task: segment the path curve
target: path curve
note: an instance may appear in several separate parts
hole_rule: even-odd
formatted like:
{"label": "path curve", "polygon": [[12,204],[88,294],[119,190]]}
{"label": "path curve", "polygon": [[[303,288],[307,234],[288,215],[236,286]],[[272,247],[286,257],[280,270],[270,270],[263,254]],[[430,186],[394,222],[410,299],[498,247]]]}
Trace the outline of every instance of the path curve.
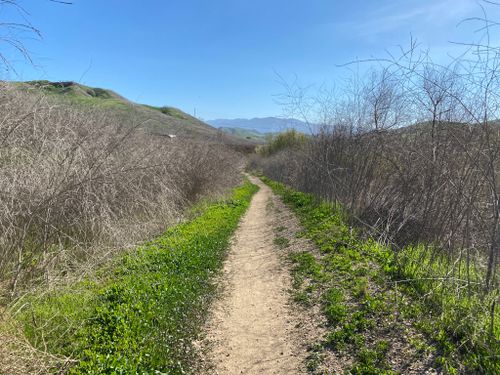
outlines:
{"label": "path curve", "polygon": [[208,339],[211,344],[211,355],[216,374],[224,375],[229,374],[301,374],[300,338],[294,337],[294,318],[288,303],[289,299],[287,291],[290,287],[290,278],[288,270],[279,257],[279,251],[274,244],[273,223],[273,211],[270,207],[273,194],[271,190],[258,179],[251,177],[251,181],[260,187],[253,199],[235,234],[234,240],[224,267],[224,276],[225,292],[221,299],[216,302],[208,335]]}

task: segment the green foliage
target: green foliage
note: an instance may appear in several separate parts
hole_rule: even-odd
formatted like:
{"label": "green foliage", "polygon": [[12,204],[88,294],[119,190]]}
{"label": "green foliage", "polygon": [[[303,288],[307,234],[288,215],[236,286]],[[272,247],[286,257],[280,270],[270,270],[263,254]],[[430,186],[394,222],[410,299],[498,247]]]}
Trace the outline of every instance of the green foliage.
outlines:
{"label": "green foliage", "polygon": [[262,133],[256,130],[252,130],[240,128],[224,127],[219,127],[219,131],[220,130],[225,133],[230,134],[236,137],[249,140],[258,141],[259,143],[263,143],[267,137],[268,137],[272,134],[266,133]]}
{"label": "green foliage", "polygon": [[319,367],[323,360],[322,349],[322,348],[321,344],[314,344],[310,346],[309,351],[310,353],[306,359],[306,367],[309,372],[311,372],[315,373],[315,372]]}
{"label": "green foliage", "polygon": [[278,247],[282,249],[288,247],[290,243],[290,242],[287,238],[279,236],[274,239],[274,244],[278,246]]}
{"label": "green foliage", "polygon": [[446,256],[437,256],[436,249],[422,245],[407,247],[395,255],[391,249],[371,239],[362,240],[356,230],[348,226],[349,218],[340,205],[320,201],[311,195],[295,191],[281,184],[263,177],[264,181],[296,212],[305,230],[301,235],[312,239],[324,255],[318,261],[308,252],[295,255],[294,288],[300,288],[306,278],[321,284],[326,291],[321,304],[331,326],[325,345],[339,351],[350,345],[352,352],[357,353],[351,372],[358,374],[371,374],[390,373],[385,356],[388,344],[369,342],[367,333],[389,317],[399,313],[413,323],[414,327],[424,334],[427,341],[417,346],[437,355],[435,365],[450,375],[460,370],[469,373],[500,373],[500,314],[495,302],[498,298],[498,290],[486,292],[479,281],[484,279],[481,268],[469,267],[468,281],[459,279],[453,276],[453,269],[466,269],[463,259],[451,262]]}
{"label": "green foliage", "polygon": [[292,129],[281,133],[269,135],[267,144],[258,148],[258,152],[263,155],[271,155],[285,149],[299,149],[305,146],[307,142],[307,138],[305,134],[298,132],[294,129]]}
{"label": "green foliage", "polygon": [[330,324],[330,325],[335,326],[342,324],[347,315],[348,310],[344,300],[343,294],[342,290],[335,288],[331,288],[325,295],[325,313]]}
{"label": "green foliage", "polygon": [[303,279],[306,276],[316,281],[320,280],[323,276],[322,270],[322,266],[318,263],[312,254],[308,252],[302,252],[291,255],[292,260],[295,265],[293,271],[296,275]]}
{"label": "green foliage", "polygon": [[375,349],[371,350],[367,349],[363,349],[359,352],[356,364],[352,367],[351,372],[354,375],[379,375],[383,374],[387,375],[391,374],[395,374],[395,372],[389,370],[388,365],[386,359],[389,348],[389,344],[385,341],[376,342]]}
{"label": "green foliage", "polygon": [[[398,286],[408,297],[421,300],[422,306],[404,305],[403,313],[419,321],[420,329],[433,339],[441,355],[439,361],[451,374],[456,365],[452,359],[457,356],[463,358],[464,363],[469,367],[487,373],[500,372],[500,361],[495,357],[500,351],[500,313],[495,307],[499,291],[485,292],[481,280],[484,280],[484,271],[473,264],[468,265],[468,279],[464,280],[454,277],[452,273],[454,269],[465,269],[466,259],[460,259],[452,265],[446,257],[439,256],[429,247],[419,245],[404,248],[398,255],[397,267],[391,269],[390,276],[396,280],[404,280]],[[420,318],[423,307],[428,314]]]}
{"label": "green foliage", "polygon": [[233,191],[231,199],[195,210],[199,215],[192,220],[169,229],[160,237],[116,261],[113,266],[101,272],[103,276],[99,283],[85,281],[45,295],[27,297],[23,307],[17,317],[23,324],[26,335],[34,346],[54,354],[76,358],[79,362],[69,372],[73,374],[151,374],[155,373],[182,374],[189,372],[194,360],[194,351],[191,344],[198,332],[215,289],[211,277],[220,270],[228,247],[229,240],[257,188],[249,182]]}
{"label": "green foliage", "polygon": [[171,107],[165,106],[161,107],[157,107],[148,105],[144,105],[144,107],[156,110],[166,115],[180,119],[185,120],[190,120],[190,117],[183,112],[178,109]]}
{"label": "green foliage", "polygon": [[[324,275],[322,271],[322,266],[316,260],[313,255],[308,252],[292,253],[290,257],[293,264],[292,273],[293,280],[292,284],[293,288],[293,297],[296,302],[305,306],[309,306],[312,300],[312,296],[316,290],[316,285],[314,285],[324,279]],[[306,278],[312,281],[309,285],[303,285]]]}

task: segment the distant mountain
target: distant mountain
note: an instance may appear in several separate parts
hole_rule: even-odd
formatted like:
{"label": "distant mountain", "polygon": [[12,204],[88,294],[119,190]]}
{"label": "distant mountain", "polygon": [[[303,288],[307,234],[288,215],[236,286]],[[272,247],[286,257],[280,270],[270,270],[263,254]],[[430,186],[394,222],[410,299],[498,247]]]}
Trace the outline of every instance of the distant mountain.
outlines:
{"label": "distant mountain", "polygon": [[219,119],[206,121],[207,123],[217,128],[237,128],[244,129],[261,133],[276,133],[292,128],[305,133],[310,133],[309,125],[297,119],[288,119],[273,117],[267,117],[265,118],[241,119]]}

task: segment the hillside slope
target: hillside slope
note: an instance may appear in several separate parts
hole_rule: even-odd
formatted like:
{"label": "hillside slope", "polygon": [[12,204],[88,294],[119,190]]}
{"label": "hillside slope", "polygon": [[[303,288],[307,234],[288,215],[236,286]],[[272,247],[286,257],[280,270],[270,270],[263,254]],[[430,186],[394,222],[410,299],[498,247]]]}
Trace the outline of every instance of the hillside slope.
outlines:
{"label": "hillside slope", "polygon": [[209,141],[223,141],[227,143],[242,142],[231,135],[224,135],[217,129],[173,107],[157,107],[135,103],[110,90],[86,86],[78,83],[72,82],[28,81],[26,82],[9,82],[14,86],[23,91],[35,94],[44,93],[49,98],[57,103],[65,103],[76,106],[82,109],[105,109],[107,113],[128,120],[125,122],[142,127],[148,132],[160,135],[165,135],[173,134],[180,138],[187,138],[192,140]]}
{"label": "hillside slope", "polygon": [[263,133],[256,130],[251,130],[234,127],[219,127],[219,130],[227,134],[243,139],[250,140],[261,143],[265,143],[267,137],[273,134],[271,133]]}

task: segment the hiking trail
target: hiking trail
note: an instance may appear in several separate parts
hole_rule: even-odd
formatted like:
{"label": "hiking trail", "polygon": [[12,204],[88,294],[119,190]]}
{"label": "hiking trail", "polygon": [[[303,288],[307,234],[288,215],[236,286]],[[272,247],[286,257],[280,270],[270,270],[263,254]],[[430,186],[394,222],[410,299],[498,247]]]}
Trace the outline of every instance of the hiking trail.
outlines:
{"label": "hiking trail", "polygon": [[253,199],[235,234],[232,246],[225,264],[223,277],[224,291],[222,296],[215,304],[208,334],[208,339],[211,344],[211,355],[215,374],[301,374],[306,372],[302,368],[304,351],[297,335],[297,327],[301,325],[291,308],[287,291],[290,287],[290,278],[289,271],[279,255],[279,250],[275,244],[273,230],[276,212],[271,209],[273,194],[270,188],[254,177],[250,177],[252,182],[260,187]]}

